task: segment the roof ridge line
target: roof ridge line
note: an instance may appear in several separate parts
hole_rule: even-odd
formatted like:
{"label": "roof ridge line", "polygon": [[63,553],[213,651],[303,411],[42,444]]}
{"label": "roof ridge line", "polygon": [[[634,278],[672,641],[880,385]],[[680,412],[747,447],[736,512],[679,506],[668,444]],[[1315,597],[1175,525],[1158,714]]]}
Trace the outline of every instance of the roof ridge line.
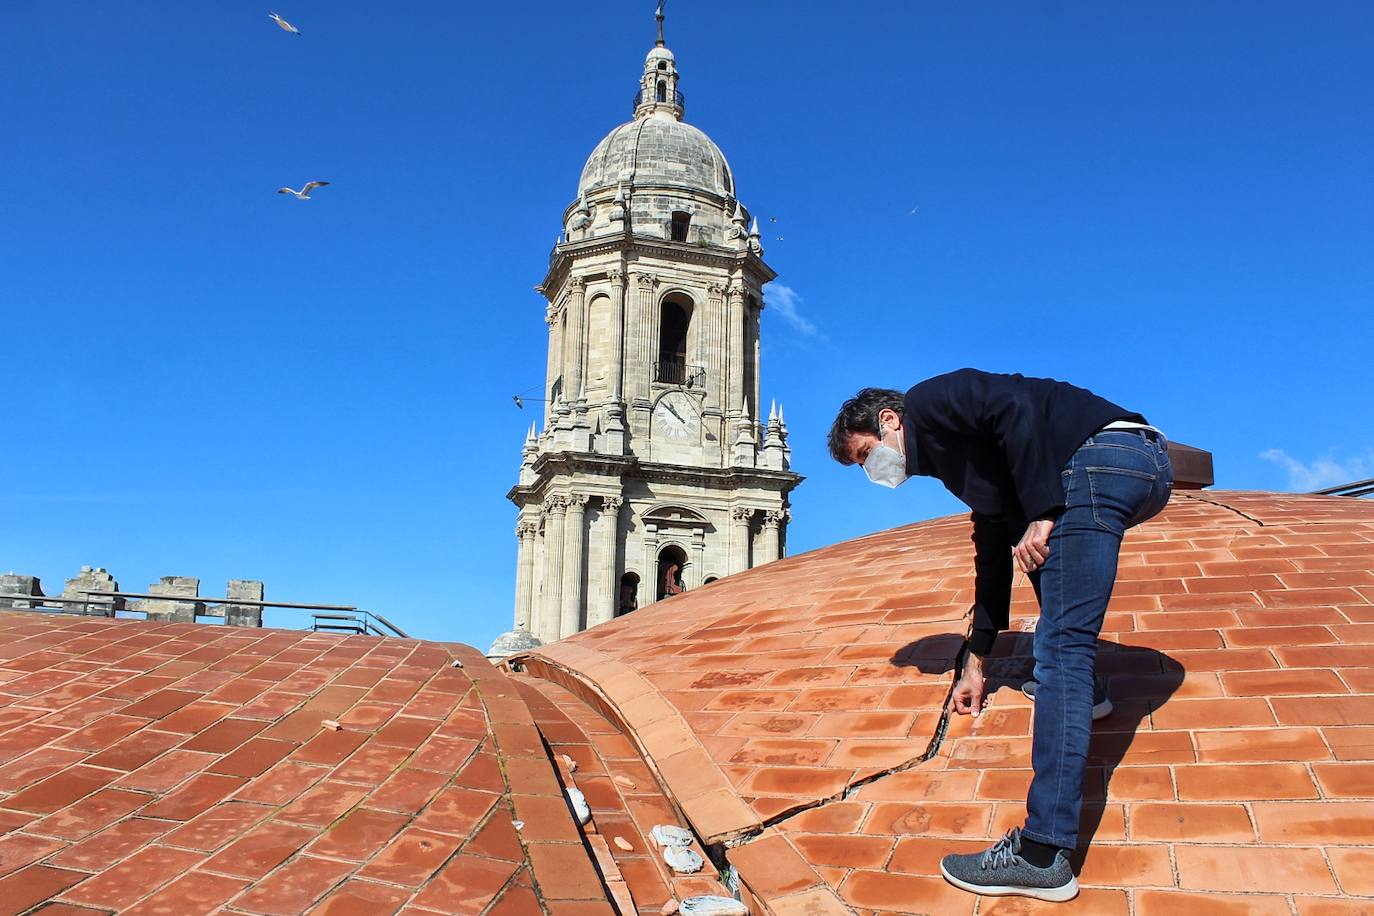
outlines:
{"label": "roof ridge line", "polygon": [[[561,641],[508,659],[531,675],[559,684],[579,696],[579,688],[590,692],[615,715],[609,717],[633,745],[701,839],[703,846],[709,846],[762,830],[757,813],[745,803],[681,713],[647,678],[624,662],[594,649]],[[665,767],[692,772],[699,781],[704,773],[713,786],[685,799],[670,791],[674,781],[664,771]],[[627,689],[615,691],[624,697],[623,701],[612,695],[605,686],[618,681]],[[720,798],[734,799],[733,810],[722,810]],[[611,674],[593,681],[589,674],[598,668]]]}

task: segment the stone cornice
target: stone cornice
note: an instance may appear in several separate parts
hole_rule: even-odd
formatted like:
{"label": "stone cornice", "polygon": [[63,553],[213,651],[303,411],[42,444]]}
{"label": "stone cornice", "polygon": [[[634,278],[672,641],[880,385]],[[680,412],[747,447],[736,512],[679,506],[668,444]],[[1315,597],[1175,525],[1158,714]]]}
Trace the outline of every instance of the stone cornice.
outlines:
{"label": "stone cornice", "polygon": [[[519,507],[547,492],[553,480],[578,472],[591,473],[617,482],[622,478],[647,478],[667,482],[684,483],[722,491],[737,490],[744,486],[770,490],[786,495],[804,480],[803,476],[790,471],[750,467],[707,468],[654,462],[644,462],[633,456],[610,456],[587,453],[562,451],[541,454],[534,464],[535,482],[528,485],[518,485],[508,490],[507,497]],[[591,495],[605,495],[584,484],[585,491]]]}
{"label": "stone cornice", "polygon": [[626,233],[600,237],[561,244],[556,250],[544,279],[535,289],[547,297],[558,292],[574,261],[620,251],[657,257],[665,260],[712,266],[727,270],[742,269],[758,277],[760,286],[774,279],[778,275],[753,252],[688,244]]}

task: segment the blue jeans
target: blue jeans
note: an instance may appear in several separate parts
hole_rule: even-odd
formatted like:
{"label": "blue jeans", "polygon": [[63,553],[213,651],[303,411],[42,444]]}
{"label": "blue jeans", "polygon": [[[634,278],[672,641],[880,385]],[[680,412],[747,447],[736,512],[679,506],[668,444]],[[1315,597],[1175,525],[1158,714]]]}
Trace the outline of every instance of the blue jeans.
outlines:
{"label": "blue jeans", "polygon": [[1156,515],[1170,498],[1173,476],[1165,440],[1151,431],[1113,430],[1095,433],[1080,446],[1062,472],[1066,508],[1053,527],[1048,543],[1050,552],[1044,566],[1031,576],[1041,609],[1034,639],[1036,693],[1032,750],[1033,777],[1027,800],[1028,815],[1023,833],[1032,840],[1072,850],[1077,845],[1084,775],[1090,740],[1097,641],[1116,576],[1119,550],[1125,530]]}

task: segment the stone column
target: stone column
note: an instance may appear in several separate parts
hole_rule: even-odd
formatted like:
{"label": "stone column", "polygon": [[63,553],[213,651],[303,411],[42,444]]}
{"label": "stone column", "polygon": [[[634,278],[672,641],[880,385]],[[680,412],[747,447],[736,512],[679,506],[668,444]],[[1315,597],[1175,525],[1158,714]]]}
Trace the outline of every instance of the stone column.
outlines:
{"label": "stone column", "polygon": [[728,383],[727,416],[734,418],[740,416],[743,411],[745,372],[745,307],[743,286],[738,283],[732,283],[728,290],[727,322],[728,326],[728,352],[727,361]]}
{"label": "stone column", "polygon": [[746,338],[749,342],[745,354],[750,366],[749,377],[752,381],[752,391],[747,393],[751,400],[753,417],[756,422],[764,418],[764,413],[761,402],[760,357],[760,308],[746,308]]}
{"label": "stone column", "polygon": [[737,506],[732,509],[733,526],[732,539],[732,554],[731,573],[740,572],[749,568],[751,530],[751,520],[755,510],[749,507]]}
{"label": "stone column", "polygon": [[726,381],[726,323],[723,297],[725,289],[722,285],[714,283],[707,286],[707,297],[704,322],[706,335],[704,352],[707,371],[707,384],[705,407],[718,409],[723,406]]}
{"label": "stone column", "polygon": [[658,282],[656,278],[647,274],[636,274],[637,297],[636,313],[633,325],[636,332],[635,355],[631,369],[633,380],[632,394],[635,399],[648,404],[651,392],[651,382],[656,356],[658,320],[654,306],[654,289]]}
{"label": "stone column", "polygon": [[546,381],[543,397],[546,401],[544,408],[545,425],[548,426],[555,407],[554,401],[553,388],[562,371],[561,359],[562,343],[559,316],[551,302],[546,311],[546,323],[549,330]]}
{"label": "stone column", "polygon": [[640,608],[657,600],[658,582],[658,565],[657,561],[658,533],[657,525],[652,522],[645,522],[643,546],[644,552],[644,574],[641,580],[641,590],[643,594],[638,603]]}
{"label": "stone column", "polygon": [[562,584],[561,591],[560,639],[574,634],[582,630],[583,583],[584,579],[585,507],[589,498],[587,494],[572,494],[565,498],[567,507],[563,536]]}
{"label": "stone column", "polygon": [[545,530],[544,566],[541,579],[543,591],[536,635],[545,645],[560,638],[561,592],[563,572],[565,518],[567,507],[566,497],[550,496],[545,499],[544,505],[548,513]]}
{"label": "stone column", "polygon": [[771,510],[764,513],[763,519],[761,553],[756,565],[762,565],[780,558],[781,554],[781,545],[780,530],[786,514],[784,510]]}
{"label": "stone column", "polygon": [[692,547],[689,571],[686,583],[688,589],[700,587],[703,583],[704,575],[705,533],[703,529],[698,528],[692,532]]}
{"label": "stone column", "polygon": [[514,624],[516,629],[523,629],[533,634],[532,603],[533,569],[537,523],[531,519],[522,519],[517,523],[516,532],[519,542],[518,553]]}
{"label": "stone column", "polygon": [[566,401],[576,401],[582,397],[586,318],[585,283],[581,277],[572,276],[568,282],[566,337],[564,344],[564,391]]}
{"label": "stone column", "polygon": [[605,496],[596,524],[596,535],[602,566],[593,572],[593,583],[587,609],[587,627],[591,628],[614,618],[619,600],[619,567],[617,553],[619,512],[622,505],[622,496]]}
{"label": "stone column", "polygon": [[621,402],[623,394],[625,318],[624,302],[625,298],[625,273],[616,267],[607,272],[611,286],[609,330],[611,334],[608,372],[609,370],[611,383],[610,400],[614,402]]}

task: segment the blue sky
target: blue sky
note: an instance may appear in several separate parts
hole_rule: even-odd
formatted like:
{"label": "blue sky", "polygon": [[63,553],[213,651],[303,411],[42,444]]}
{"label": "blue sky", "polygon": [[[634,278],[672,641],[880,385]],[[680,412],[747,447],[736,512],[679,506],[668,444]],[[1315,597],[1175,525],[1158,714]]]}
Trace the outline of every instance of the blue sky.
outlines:
{"label": "blue sky", "polygon": [[[131,591],[169,574],[200,576],[203,594],[220,594],[227,577],[264,579],[270,599],[356,604],[386,614],[416,635],[485,644],[510,624],[515,564],[514,507],[506,501],[531,413],[515,410],[509,395],[542,384],[545,333],[537,284],[586,155],[628,112],[653,31],[652,2],[480,4],[281,0],[302,37],[284,34],[252,3],[13,1],[1,4],[0,303],[6,328],[4,427],[11,441],[0,453],[0,568],[40,575],[51,593],[82,564],[104,565]],[[1066,378],[1142,412],[1178,440],[1213,450],[1221,486],[1291,490],[1374,474],[1370,355],[1374,252],[1374,7],[1366,3],[750,3],[672,0],[666,33],[682,72],[688,119],[711,135],[731,160],[743,201],[770,223],[765,257],[780,274],[763,319],[764,397],[785,403],[796,469],[809,478],[794,495],[791,553],[960,508],[933,480],[885,492],[826,459],[823,437],[839,401],[865,383],[901,387],[961,365]],[[306,203],[272,193],[314,177],[334,182]]]}

